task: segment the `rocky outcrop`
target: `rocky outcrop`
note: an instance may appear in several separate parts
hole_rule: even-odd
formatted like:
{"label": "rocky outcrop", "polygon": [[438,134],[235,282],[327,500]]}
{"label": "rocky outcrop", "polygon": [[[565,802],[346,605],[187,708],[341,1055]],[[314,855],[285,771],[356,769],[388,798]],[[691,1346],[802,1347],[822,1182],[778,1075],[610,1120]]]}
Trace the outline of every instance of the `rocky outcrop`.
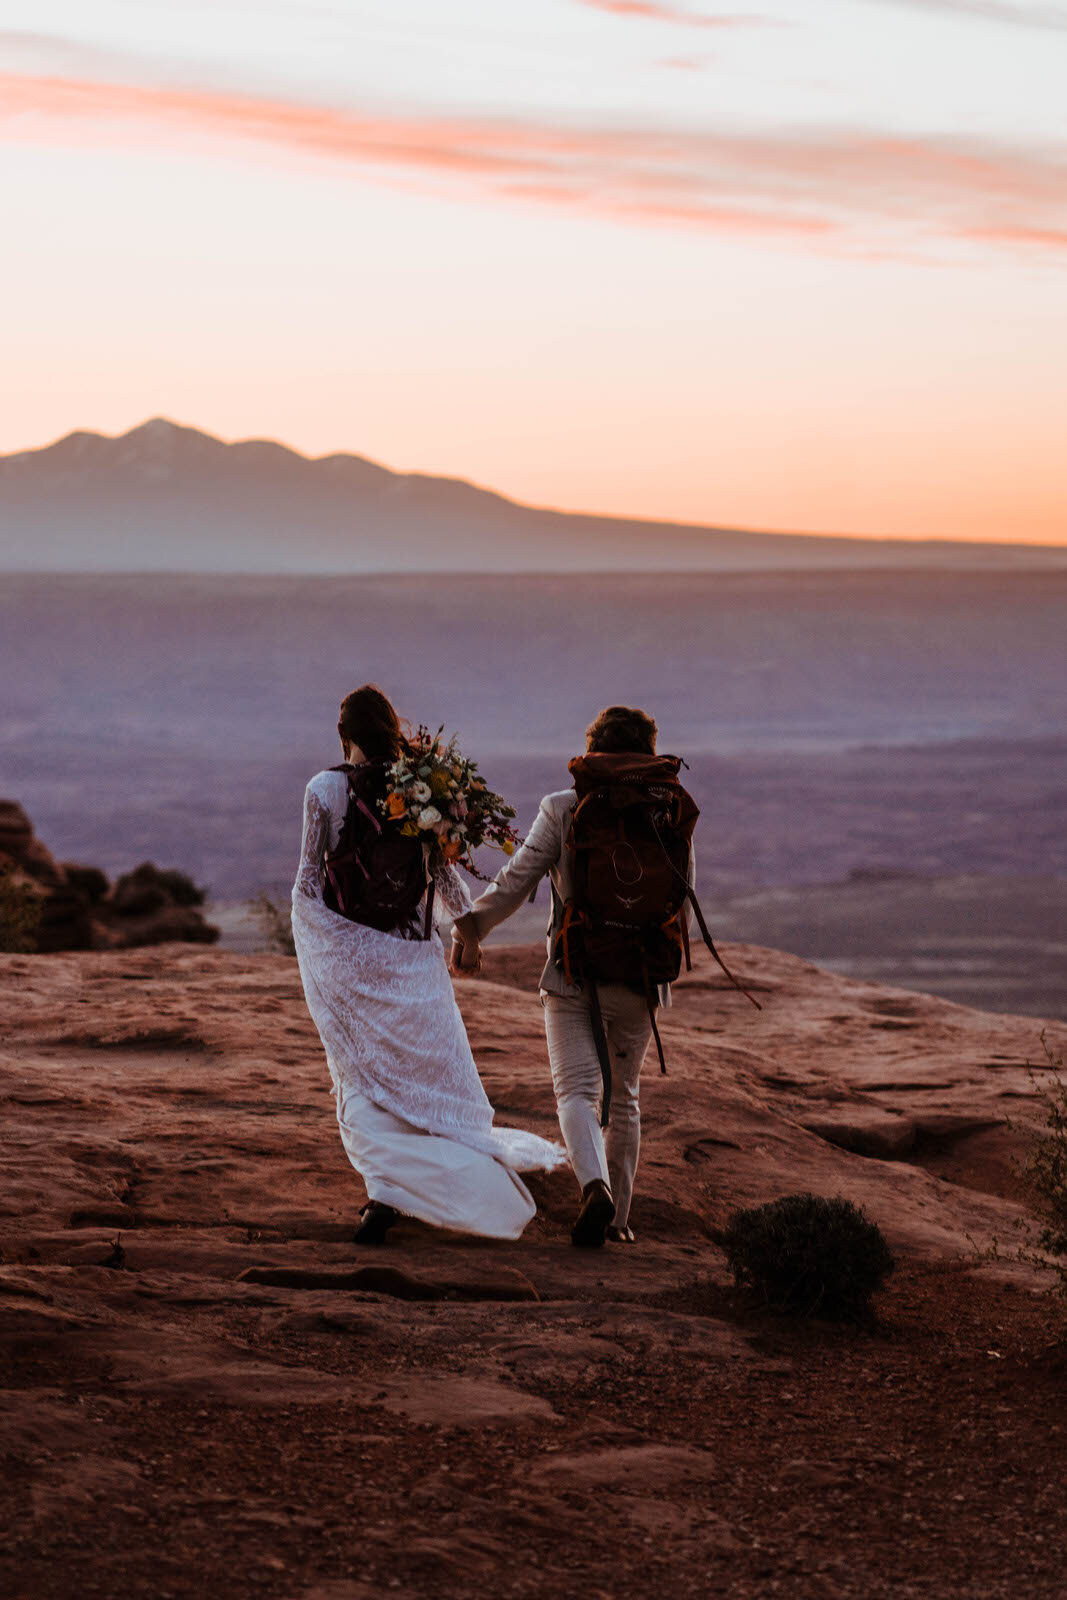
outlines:
{"label": "rocky outcrop", "polygon": [[6,892],[0,900],[0,947],[35,950],[40,953],[129,948],[172,941],[213,943],[219,931],[207,922],[201,909],[205,894],[185,874],[145,863],[111,883],[101,869],[76,863],[59,863],[37,837],[25,809],[13,800],[0,800],[0,868]]}
{"label": "rocky outcrop", "polygon": [[[1035,1292],[1037,1274],[975,1253],[996,1235],[1009,1251],[1024,1211],[1017,1167],[1039,1112],[1029,1065],[1067,1048],[1067,1025],[986,1013],[825,973],[793,956],[732,944],[723,954],[764,1005],[754,1013],[699,950],[661,1023],[669,1076],[649,1061],[642,1087],[644,1138],[632,1219],[637,1242],[582,1252],[569,1243],[579,1191],[569,1171],[532,1179],[539,1212],[520,1241],[486,1241],[401,1221],[379,1251],[354,1246],[350,1235],[366,1194],[339,1141],[329,1075],[292,960],[192,948],[0,958],[0,1594],[58,1600],[119,1596],[126,1600],[333,1600],[699,1596],[736,1600],[1063,1600],[1067,1515],[1060,1462],[1067,1425],[1063,1316]],[[733,1210],[800,1191],[852,1199],[884,1230],[898,1261],[870,1326],[793,1323],[738,1296],[716,1237]],[[501,1123],[557,1131],[533,951],[487,950],[483,978],[456,986],[472,1049]]]}

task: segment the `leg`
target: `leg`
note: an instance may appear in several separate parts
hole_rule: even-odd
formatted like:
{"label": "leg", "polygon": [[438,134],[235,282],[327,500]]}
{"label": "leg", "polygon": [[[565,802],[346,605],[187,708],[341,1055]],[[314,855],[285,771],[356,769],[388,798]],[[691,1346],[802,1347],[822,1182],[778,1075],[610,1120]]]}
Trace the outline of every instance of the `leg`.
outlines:
{"label": "leg", "polygon": [[573,1170],[582,1189],[583,1201],[570,1236],[575,1246],[601,1247],[615,1208],[607,1180],[607,1159],[599,1121],[603,1085],[588,1005],[584,998],[562,997],[546,994],[543,999],[549,1055],[561,1129]]}
{"label": "leg", "polygon": [[612,1065],[613,1097],[606,1147],[610,1186],[616,1203],[613,1226],[621,1231],[627,1229],[630,1206],[640,1147],[640,1114],[639,1093],[641,1069],[651,1035],[647,1006],[643,998],[620,986],[612,986],[602,991],[602,1003]]}
{"label": "leg", "polygon": [[608,1169],[603,1137],[599,1124],[602,1082],[587,1002],[582,997],[567,997],[545,994],[543,998],[548,1051],[561,1131],[570,1161],[580,1187],[584,1188],[592,1180],[608,1181]]}

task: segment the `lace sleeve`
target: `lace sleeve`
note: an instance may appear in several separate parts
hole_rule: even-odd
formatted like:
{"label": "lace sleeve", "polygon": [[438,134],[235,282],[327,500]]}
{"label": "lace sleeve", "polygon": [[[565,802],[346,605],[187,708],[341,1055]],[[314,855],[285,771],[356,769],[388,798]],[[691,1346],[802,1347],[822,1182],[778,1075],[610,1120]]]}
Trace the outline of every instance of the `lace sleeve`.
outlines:
{"label": "lace sleeve", "polygon": [[472,903],[468,886],[453,866],[442,863],[434,868],[433,875],[437,902],[452,920],[465,915],[471,910]]}
{"label": "lace sleeve", "polygon": [[329,806],[316,791],[313,785],[309,784],[305,794],[303,831],[300,861],[293,891],[311,899],[322,899],[323,860],[329,839],[331,815]]}

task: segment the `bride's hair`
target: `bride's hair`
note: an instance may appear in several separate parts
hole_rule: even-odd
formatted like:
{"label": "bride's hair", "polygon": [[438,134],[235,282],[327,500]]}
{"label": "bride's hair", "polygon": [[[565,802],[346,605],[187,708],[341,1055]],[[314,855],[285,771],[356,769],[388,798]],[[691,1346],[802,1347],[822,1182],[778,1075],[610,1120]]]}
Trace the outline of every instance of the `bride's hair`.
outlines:
{"label": "bride's hair", "polygon": [[404,737],[399,718],[389,699],[377,686],[367,684],[350,693],[342,700],[337,730],[344,745],[357,745],[370,762],[394,762],[400,755],[404,745]]}

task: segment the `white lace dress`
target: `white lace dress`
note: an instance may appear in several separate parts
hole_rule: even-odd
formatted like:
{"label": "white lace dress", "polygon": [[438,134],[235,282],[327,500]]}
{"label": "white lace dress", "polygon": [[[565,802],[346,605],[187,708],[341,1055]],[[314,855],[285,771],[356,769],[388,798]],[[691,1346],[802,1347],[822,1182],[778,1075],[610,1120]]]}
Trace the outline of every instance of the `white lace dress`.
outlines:
{"label": "white lace dress", "polygon": [[[340,1133],[348,1156],[365,1181],[368,1196],[435,1225],[491,1237],[517,1238],[535,1212],[534,1203],[518,1172],[553,1169],[566,1159],[560,1147],[528,1132],[493,1127],[493,1111],[478,1075],[439,939],[414,940],[354,923],[330,910],[323,901],[323,853],[337,844],[347,805],[347,783],[342,773],[323,771],[306,786],[301,862],[292,893],[292,927],[306,1000],[323,1042],[335,1092]],[[457,917],[471,908],[466,886],[452,867],[435,874],[436,900],[443,916]]]}

